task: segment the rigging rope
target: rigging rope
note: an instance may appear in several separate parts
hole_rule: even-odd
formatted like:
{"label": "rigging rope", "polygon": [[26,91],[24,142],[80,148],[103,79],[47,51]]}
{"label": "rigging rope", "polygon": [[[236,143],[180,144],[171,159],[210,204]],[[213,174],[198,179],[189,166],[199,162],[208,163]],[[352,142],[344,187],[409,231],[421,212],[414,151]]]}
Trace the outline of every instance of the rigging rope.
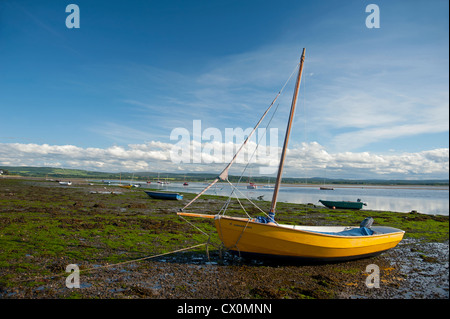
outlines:
{"label": "rigging rope", "polygon": [[[233,189],[233,193],[236,190],[238,192],[254,206],[258,209],[263,213],[267,215],[267,213],[265,212],[257,205],[243,193],[235,186],[230,182],[227,180],[229,184],[230,184]],[[248,217],[251,218],[251,216],[249,216],[243,207],[236,194],[236,198],[239,203],[244,210]],[[225,213],[224,211],[223,215]]]}
{"label": "rigging rope", "polygon": [[[127,261],[117,263],[113,264],[109,264],[97,267],[79,270],[79,273],[84,272],[117,266],[135,262],[137,262],[148,259],[155,258],[175,253],[188,250],[209,244],[209,240],[207,243],[204,243],[176,250],[169,252],[145,257]],[[29,278],[28,279],[14,280],[11,282],[23,282],[35,280],[44,280],[53,279],[57,277],[60,277],[68,275],[68,273],[59,273],[61,274],[57,274],[49,276]]]}
{"label": "rigging rope", "polygon": [[266,110],[255,126],[252,131],[247,138],[240,147],[238,151],[234,154],[233,158],[230,162],[215,180],[198,194],[198,195],[182,208],[179,210],[182,211],[189,206],[211,187],[220,180],[226,180],[228,177],[228,171],[231,166],[234,162],[236,160],[237,156],[244,146],[248,141],[252,135],[256,130],[260,124],[274,104],[288,83],[300,64],[297,64],[291,74],[270,105]]}
{"label": "rigging rope", "polygon": [[243,177],[244,173],[248,167],[255,154],[257,150],[258,149],[263,137],[267,136],[266,135],[267,130],[278,109],[279,105],[280,104],[278,104],[273,113],[267,125],[266,126],[262,135],[258,141],[257,145],[246,165],[243,170],[239,179],[237,183],[238,186],[241,181],[241,180]]}

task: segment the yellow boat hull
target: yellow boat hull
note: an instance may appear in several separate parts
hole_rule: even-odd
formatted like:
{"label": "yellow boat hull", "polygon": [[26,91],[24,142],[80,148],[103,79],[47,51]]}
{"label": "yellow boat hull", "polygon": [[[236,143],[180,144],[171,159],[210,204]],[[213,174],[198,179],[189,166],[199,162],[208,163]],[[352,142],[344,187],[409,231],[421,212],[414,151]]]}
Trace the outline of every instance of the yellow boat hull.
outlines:
{"label": "yellow boat hull", "polygon": [[215,225],[221,240],[227,249],[243,253],[300,258],[327,260],[343,260],[359,258],[378,254],[394,247],[402,240],[405,231],[389,227],[371,227],[377,232],[369,236],[343,236],[318,233],[323,227],[308,227],[257,223],[247,218],[239,218],[215,215]]}

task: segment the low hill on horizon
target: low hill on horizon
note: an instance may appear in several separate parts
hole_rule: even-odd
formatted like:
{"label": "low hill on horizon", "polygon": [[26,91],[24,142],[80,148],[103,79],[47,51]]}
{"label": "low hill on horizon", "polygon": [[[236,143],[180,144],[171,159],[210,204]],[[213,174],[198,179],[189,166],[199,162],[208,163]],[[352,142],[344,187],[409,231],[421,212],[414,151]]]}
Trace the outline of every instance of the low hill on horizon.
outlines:
{"label": "low hill on horizon", "polygon": [[[4,175],[17,175],[25,177],[71,178],[102,179],[117,179],[143,181],[150,181],[157,180],[159,175],[160,180],[167,179],[174,181],[181,181],[202,182],[214,179],[218,173],[169,173],[165,172],[161,173],[155,172],[101,172],[76,169],[45,167],[33,167],[21,166],[17,167],[11,166],[0,166],[0,170],[4,170]],[[444,186],[449,185],[449,180],[420,180],[378,179],[337,179],[318,177],[283,177],[283,183],[302,184],[363,184],[368,185],[372,184],[391,185],[435,185]],[[252,176],[251,181],[255,183],[274,183],[275,177],[259,176]],[[234,182],[238,180],[240,176],[233,176],[229,176],[230,181]]]}

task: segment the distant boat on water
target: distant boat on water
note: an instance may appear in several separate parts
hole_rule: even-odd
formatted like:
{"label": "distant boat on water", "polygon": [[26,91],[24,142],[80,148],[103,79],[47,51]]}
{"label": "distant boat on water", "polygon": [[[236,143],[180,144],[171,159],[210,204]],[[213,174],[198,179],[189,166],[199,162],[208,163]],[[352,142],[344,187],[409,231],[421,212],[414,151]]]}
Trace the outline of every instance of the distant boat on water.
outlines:
{"label": "distant boat on water", "polygon": [[336,209],[334,208],[343,209],[356,209],[358,210],[367,205],[366,203],[361,202],[360,198],[356,202],[354,201],[335,201],[319,200],[320,203],[329,208]]}
{"label": "distant boat on water", "polygon": [[323,186],[319,188],[321,189],[319,190],[334,190],[334,188],[333,187],[329,187]]}
{"label": "distant boat on water", "polygon": [[183,199],[183,195],[181,195],[177,193],[171,193],[159,192],[149,191],[145,191],[146,194],[152,198],[156,199],[173,200],[179,200]]}
{"label": "distant boat on water", "polygon": [[71,186],[72,184],[72,182],[71,181],[63,182],[65,181],[60,181],[59,184],[65,186]]}
{"label": "distant boat on water", "polygon": [[270,179],[269,177],[268,182],[267,184],[263,186],[263,188],[270,189],[274,189],[274,185],[271,185],[270,183]]}
{"label": "distant boat on water", "polygon": [[247,189],[257,189],[257,185],[256,185],[253,183],[249,183],[249,185],[247,185]]}

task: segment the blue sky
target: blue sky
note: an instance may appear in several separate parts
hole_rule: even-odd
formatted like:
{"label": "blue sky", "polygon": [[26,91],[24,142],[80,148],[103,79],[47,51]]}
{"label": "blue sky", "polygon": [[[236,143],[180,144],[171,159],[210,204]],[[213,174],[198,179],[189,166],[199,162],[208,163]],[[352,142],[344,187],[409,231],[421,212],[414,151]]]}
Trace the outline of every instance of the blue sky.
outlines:
{"label": "blue sky", "polygon": [[[214,127],[224,132],[225,128],[252,127],[291,73],[298,61],[302,48],[306,48],[306,59],[294,129],[290,140],[286,176],[321,176],[344,178],[448,178],[449,103],[448,0],[421,1],[246,1],[71,1],[51,0],[44,1],[0,0],[0,165],[58,166],[106,171],[220,171],[223,163],[215,165],[173,164],[168,153],[175,141],[169,139],[172,130],[180,127],[192,131],[193,120],[202,120],[202,128]],[[282,137],[292,93],[292,83],[280,99],[280,109],[272,124],[279,129]],[[80,7],[80,29],[67,29],[65,8],[72,2]],[[367,29],[365,8],[372,2],[380,7],[380,29]]]}

